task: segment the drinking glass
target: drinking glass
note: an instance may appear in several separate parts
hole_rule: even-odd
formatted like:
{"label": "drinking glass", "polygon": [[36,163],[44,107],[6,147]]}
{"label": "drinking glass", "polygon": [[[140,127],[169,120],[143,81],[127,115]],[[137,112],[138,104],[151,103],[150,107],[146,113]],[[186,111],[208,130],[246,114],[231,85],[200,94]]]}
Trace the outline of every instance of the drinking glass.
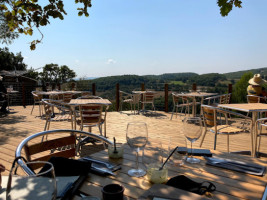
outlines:
{"label": "drinking glass", "polygon": [[136,151],[136,169],[132,169],[128,171],[128,174],[131,176],[137,177],[141,177],[145,175],[146,173],[144,170],[139,168],[139,154],[140,148],[146,147],[144,146],[146,145],[148,138],[148,134],[147,127],[146,123],[140,122],[130,122],[132,123],[128,123],[127,128],[126,135],[126,139],[129,146],[135,151]]}
{"label": "drinking glass", "polygon": [[193,157],[193,154],[192,143],[199,139],[202,133],[202,123],[201,118],[197,117],[188,117],[183,120],[183,132],[185,136],[191,143],[191,156],[186,159],[187,162],[192,163],[198,163],[201,161],[198,159]]}
{"label": "drinking glass", "polygon": [[187,143],[186,138],[182,137],[179,137],[177,141],[170,142],[169,149],[169,155],[178,145],[178,148],[173,154],[170,158],[169,162],[168,162],[169,164],[177,167],[178,166],[182,166],[187,158]]}
{"label": "drinking glass", "polygon": [[40,172],[33,175],[29,175],[24,173],[20,166],[16,167],[18,172],[25,174],[19,175],[14,175],[11,169],[10,175],[7,186],[6,196],[6,200],[25,199],[51,200],[55,200],[57,196],[57,190],[55,174],[53,165],[49,162],[39,161],[34,161],[25,163],[29,168],[33,169],[33,166],[39,165],[40,166],[44,165],[46,169]]}
{"label": "drinking glass", "polygon": [[149,141],[148,142],[143,151],[142,161],[147,171],[147,178],[150,182],[155,183],[163,183],[167,181],[168,177],[168,170],[165,166],[163,169],[160,169],[160,168],[165,160],[163,157],[163,150],[161,142]]}

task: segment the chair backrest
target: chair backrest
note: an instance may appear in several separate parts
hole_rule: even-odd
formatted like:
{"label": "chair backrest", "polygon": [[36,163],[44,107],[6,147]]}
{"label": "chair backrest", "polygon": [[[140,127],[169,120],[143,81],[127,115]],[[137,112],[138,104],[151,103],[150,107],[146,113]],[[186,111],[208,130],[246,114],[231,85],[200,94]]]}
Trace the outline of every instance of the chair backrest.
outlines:
{"label": "chair backrest", "polygon": [[148,92],[144,93],[144,97],[142,98],[144,98],[144,102],[153,102],[155,97],[155,92],[150,91],[146,91]]}
{"label": "chair backrest", "polygon": [[216,108],[211,106],[203,105],[201,105],[202,109],[204,122],[205,126],[215,126],[216,124]]}
{"label": "chair backrest", "polygon": [[69,103],[73,96],[73,93],[63,93],[63,101]]}
{"label": "chair backrest", "polygon": [[89,104],[85,105],[80,105],[79,108],[80,112],[81,124],[82,125],[89,123],[96,123],[96,124],[101,122],[102,118],[102,114],[103,106],[98,104]]}
{"label": "chair backrest", "polygon": [[81,93],[81,97],[86,96],[92,95],[90,91],[82,91]]}
{"label": "chair backrest", "polygon": [[231,93],[227,94],[225,94],[220,96],[220,99],[219,103],[222,104],[229,104],[230,103]]}
{"label": "chair backrest", "polygon": [[33,98],[35,101],[39,101],[42,100],[43,96],[42,94],[37,94],[36,92],[32,91]]}
{"label": "chair backrest", "polygon": [[261,97],[259,96],[251,95],[247,95],[247,102],[250,103],[260,103]]}
{"label": "chair backrest", "polygon": [[[22,155],[22,149],[26,150],[25,151],[27,161],[34,161],[38,160],[43,161],[48,161],[52,156],[57,157],[64,157],[68,158],[76,156],[76,151],[77,149],[75,143],[78,136],[83,135],[102,142],[103,145],[108,144],[112,144],[112,142],[102,136],[87,132],[75,130],[51,130],[37,133],[30,136],[24,139],[18,146],[16,150],[15,156],[18,157]],[[22,159],[18,159],[18,163],[23,169],[27,174],[32,175],[34,174],[33,170],[42,167],[37,165],[32,169],[28,168]],[[38,141],[42,141],[39,139],[42,137],[52,135],[52,137],[47,137],[52,139],[42,142],[35,142]],[[54,150],[61,148],[59,151]],[[67,146],[69,148],[62,148]]]}
{"label": "chair backrest", "polygon": [[174,106],[178,104],[179,102],[180,97],[179,96],[178,97],[176,93],[172,93],[173,102]]}

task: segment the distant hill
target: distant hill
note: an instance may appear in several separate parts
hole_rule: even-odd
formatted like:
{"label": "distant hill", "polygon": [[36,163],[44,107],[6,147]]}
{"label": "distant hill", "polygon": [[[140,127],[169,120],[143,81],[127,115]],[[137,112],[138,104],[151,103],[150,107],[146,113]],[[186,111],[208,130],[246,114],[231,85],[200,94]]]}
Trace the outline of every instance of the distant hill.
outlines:
{"label": "distant hill", "polygon": [[254,74],[261,74],[261,76],[263,76],[266,80],[267,76],[267,68],[260,68],[256,69],[246,70],[240,71],[227,73],[223,74],[225,75],[227,79],[240,79],[243,74],[248,72],[252,72]]}

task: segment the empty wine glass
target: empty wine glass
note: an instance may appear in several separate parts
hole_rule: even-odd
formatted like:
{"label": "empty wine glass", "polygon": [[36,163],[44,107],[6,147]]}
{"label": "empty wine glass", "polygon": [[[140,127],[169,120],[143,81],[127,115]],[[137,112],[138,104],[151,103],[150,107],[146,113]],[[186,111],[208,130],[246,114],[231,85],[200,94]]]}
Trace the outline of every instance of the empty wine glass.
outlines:
{"label": "empty wine glass", "polygon": [[188,117],[183,120],[183,132],[185,136],[191,143],[191,156],[186,159],[187,162],[192,163],[198,163],[201,161],[198,159],[193,157],[193,154],[192,143],[199,139],[202,133],[202,123],[201,118],[197,117]]}
{"label": "empty wine glass", "polygon": [[34,169],[37,165],[40,166],[44,165],[44,170],[33,175],[29,175],[24,172],[20,167],[21,166],[16,167],[14,171],[18,171],[21,175],[17,175],[13,174],[13,167],[11,170],[8,181],[6,195],[6,200],[25,199],[32,199],[45,200],[50,199],[55,200],[57,197],[57,191],[55,174],[53,165],[51,163],[42,161],[34,161],[25,163],[30,169]]}
{"label": "empty wine glass", "polygon": [[147,173],[144,170],[139,168],[139,154],[140,148],[146,147],[145,146],[147,142],[148,136],[147,126],[146,123],[140,122],[130,122],[132,123],[128,123],[127,127],[126,136],[127,142],[130,147],[135,151],[136,151],[136,169],[132,169],[128,171],[128,174],[131,176],[137,177],[141,177],[145,175]]}

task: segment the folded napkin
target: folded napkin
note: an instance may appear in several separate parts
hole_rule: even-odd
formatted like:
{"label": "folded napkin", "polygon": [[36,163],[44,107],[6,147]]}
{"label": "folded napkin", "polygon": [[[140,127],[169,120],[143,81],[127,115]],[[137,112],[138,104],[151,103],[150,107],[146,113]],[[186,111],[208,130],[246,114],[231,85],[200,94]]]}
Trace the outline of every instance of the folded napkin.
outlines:
{"label": "folded napkin", "polygon": [[215,191],[216,190],[216,186],[213,183],[206,181],[199,183],[194,181],[183,175],[179,175],[170,179],[166,184],[166,185],[171,186],[184,190],[195,193],[201,195],[205,194],[205,195],[209,196],[211,192]]}
{"label": "folded napkin", "polygon": [[206,161],[207,160],[206,164],[209,165],[222,168],[239,172],[244,173],[260,176],[263,176],[265,173],[266,169],[267,168],[260,165],[248,163],[237,161],[227,159],[215,158],[211,158],[205,157]]}
{"label": "folded napkin", "polygon": [[[62,157],[51,157],[48,162],[49,162],[52,164],[53,164],[56,177],[61,176],[75,176],[84,175],[88,174],[91,170],[91,162],[87,161],[87,162],[85,161],[70,159]],[[44,165],[40,172],[43,172],[47,170],[51,166],[45,165]]]}

